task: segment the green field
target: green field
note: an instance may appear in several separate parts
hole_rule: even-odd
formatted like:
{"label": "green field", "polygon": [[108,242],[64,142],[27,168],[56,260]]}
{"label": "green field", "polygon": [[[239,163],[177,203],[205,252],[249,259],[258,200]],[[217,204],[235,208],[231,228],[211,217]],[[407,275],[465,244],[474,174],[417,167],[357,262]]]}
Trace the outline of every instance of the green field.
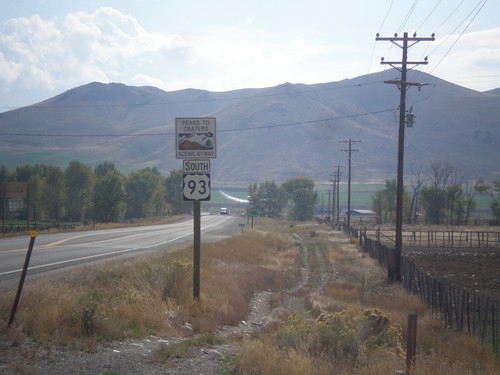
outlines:
{"label": "green field", "polygon": [[[384,188],[384,184],[351,184],[351,207],[361,209],[370,209],[372,196],[375,192]],[[232,196],[243,199],[247,199],[248,195],[248,187],[244,187],[240,186],[236,187],[220,186],[212,186],[211,201],[211,205],[232,205],[240,207],[245,206],[242,204],[237,204],[223,196],[220,192],[222,191]],[[332,185],[315,185],[318,192],[319,198],[318,204],[328,205],[328,199],[329,189],[331,195]],[[476,196],[477,206],[478,210],[489,210],[491,199],[488,194]],[[339,193],[341,207],[345,208],[347,206],[348,194],[348,188],[347,184],[340,184],[340,195]],[[332,198],[330,194],[330,204]]]}

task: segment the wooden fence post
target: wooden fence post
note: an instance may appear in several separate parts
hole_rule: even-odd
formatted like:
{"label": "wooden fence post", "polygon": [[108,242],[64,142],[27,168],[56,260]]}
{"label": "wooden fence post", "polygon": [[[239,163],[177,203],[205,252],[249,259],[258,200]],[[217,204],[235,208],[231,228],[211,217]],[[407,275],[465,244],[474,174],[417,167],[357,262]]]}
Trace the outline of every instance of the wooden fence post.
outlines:
{"label": "wooden fence post", "polygon": [[415,370],[416,345],[417,335],[417,314],[408,314],[407,342],[406,355],[406,368],[405,375],[409,375],[414,374]]}

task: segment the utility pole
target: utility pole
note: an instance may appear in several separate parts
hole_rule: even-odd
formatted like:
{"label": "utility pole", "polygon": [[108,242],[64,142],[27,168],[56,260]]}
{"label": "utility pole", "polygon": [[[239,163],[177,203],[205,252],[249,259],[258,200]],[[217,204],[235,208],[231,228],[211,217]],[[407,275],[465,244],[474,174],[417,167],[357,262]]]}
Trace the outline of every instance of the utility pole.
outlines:
{"label": "utility pole", "polygon": [[331,191],[329,188],[328,193],[328,219],[331,220]]}
{"label": "utility pole", "polygon": [[[340,168],[343,166],[338,165],[334,167],[334,172],[332,175],[333,179],[334,193],[334,197],[336,193],[336,198],[334,198],[333,210],[335,218],[335,222],[338,224],[340,217],[340,183],[339,185],[340,177],[340,173],[341,175]],[[332,223],[332,227],[334,225],[333,221]]]}
{"label": "utility pole", "polygon": [[389,65],[401,72],[401,80],[393,80],[385,81],[385,83],[397,85],[400,91],[400,109],[399,126],[398,149],[397,184],[396,211],[396,238],[394,258],[389,266],[389,278],[395,281],[401,280],[400,270],[402,247],[402,232],[403,210],[403,192],[404,140],[404,136],[406,112],[406,92],[409,87],[414,86],[423,87],[422,83],[407,82],[407,76],[408,66],[414,67],[423,64],[427,64],[427,57],[422,61],[408,61],[408,48],[421,41],[435,41],[434,34],[430,37],[419,38],[415,32],[412,37],[409,37],[407,32],[404,32],[403,37],[398,37],[397,33],[392,37],[379,37],[379,34],[376,35],[376,41],[388,41],[402,49],[402,61],[384,61],[384,58],[381,59],[381,64]]}
{"label": "utility pole", "polygon": [[337,224],[339,224],[340,218],[340,174],[341,174],[340,170],[341,166],[339,164],[337,167]]}
{"label": "utility pole", "polygon": [[356,140],[348,139],[350,140],[345,140],[339,141],[343,143],[348,143],[348,150],[342,150],[344,149],[341,150],[345,152],[347,151],[348,153],[348,196],[347,215],[347,227],[349,231],[350,229],[350,212],[351,190],[351,156],[352,152],[359,151],[359,149],[352,149],[352,143],[362,142],[360,141],[362,140]]}
{"label": "utility pole", "polygon": [[332,207],[331,205],[332,215],[330,225],[333,226],[334,221],[334,217],[336,216],[335,206],[336,208],[336,181],[334,177],[332,180]]}

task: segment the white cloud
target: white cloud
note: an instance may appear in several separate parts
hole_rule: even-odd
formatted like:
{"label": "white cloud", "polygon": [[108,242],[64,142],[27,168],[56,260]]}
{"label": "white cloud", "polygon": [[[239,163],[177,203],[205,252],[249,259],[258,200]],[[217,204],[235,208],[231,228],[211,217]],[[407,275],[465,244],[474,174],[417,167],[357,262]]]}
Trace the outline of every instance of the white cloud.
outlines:
{"label": "white cloud", "polygon": [[[433,56],[428,70],[433,74],[458,83],[472,83],[475,78],[474,85],[477,90],[486,90],[495,87],[500,87],[500,73],[497,72],[500,65],[500,27],[492,29],[474,32],[466,33],[459,38],[459,35],[452,36],[438,48]],[[442,43],[439,39],[435,43]],[[454,46],[451,45],[456,42]]]}
{"label": "white cloud", "polygon": [[26,88],[38,86],[53,87],[56,79],[50,72],[56,71],[61,67],[59,58],[62,53],[61,46],[62,35],[52,22],[42,20],[37,14],[29,18],[10,19],[5,25],[0,36],[0,51],[3,55],[4,65],[12,68],[5,71],[7,76],[2,76],[0,79],[8,82],[11,84],[18,84]]}
{"label": "white cloud", "polygon": [[[314,83],[340,80],[379,70],[378,58],[384,54],[389,46],[373,41],[377,49],[370,63],[371,49],[367,46],[343,39],[312,40],[298,28],[281,32],[272,31],[261,19],[256,23],[252,17],[238,17],[234,27],[199,24],[189,30],[185,37],[172,33],[149,32],[132,16],[110,7],[101,7],[92,12],[72,12],[61,18],[45,19],[36,14],[28,18],[13,18],[4,23],[0,35],[0,86],[4,92],[39,89],[51,90],[54,94],[92,81],[115,82],[136,85],[151,85],[167,90],[175,90],[189,87],[219,91],[249,87],[264,87],[286,82]],[[451,38],[430,57],[426,70],[445,79],[457,81],[457,77],[483,76],[497,72],[500,65],[500,27],[486,31],[464,34],[438,67],[434,68],[455,38]],[[418,51],[419,45],[411,49],[412,57],[420,58]],[[429,51],[440,43],[438,39],[428,47]]]}
{"label": "white cloud", "polygon": [[[12,19],[6,22],[0,35],[0,66],[3,74],[0,79],[3,85],[19,88],[67,88],[93,81],[107,82],[111,80],[119,81],[136,80],[144,74],[141,70],[141,65],[154,63],[151,53],[155,54],[167,53],[173,50],[189,48],[187,42],[178,36],[149,33],[143,29],[135,19],[113,8],[103,7],[92,13],[79,12],[68,14],[61,22],[44,20],[38,15],[34,15],[29,18]],[[153,82],[153,76],[148,81]]]}
{"label": "white cloud", "polygon": [[137,86],[151,86],[163,89],[167,89],[167,85],[160,79],[144,74],[137,74],[130,80],[130,84]]}

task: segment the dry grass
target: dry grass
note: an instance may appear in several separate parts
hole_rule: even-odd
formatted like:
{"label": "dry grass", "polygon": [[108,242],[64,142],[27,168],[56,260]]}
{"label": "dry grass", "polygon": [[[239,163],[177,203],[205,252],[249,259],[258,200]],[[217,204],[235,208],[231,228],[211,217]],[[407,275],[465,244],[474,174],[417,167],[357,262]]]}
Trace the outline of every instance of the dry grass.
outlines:
{"label": "dry grass", "polygon": [[[415,374],[500,374],[500,363],[491,350],[474,338],[443,329],[443,323],[431,315],[428,306],[415,296],[408,294],[400,285],[387,283],[386,272],[371,259],[359,252],[355,243],[315,230],[315,235],[309,237],[314,241],[324,241],[328,247],[327,258],[328,266],[336,275],[323,292],[309,295],[308,302],[313,316],[302,318],[292,324],[277,326],[273,332],[269,332],[264,336],[245,342],[235,364],[239,374],[287,374],[291,375],[308,373],[321,374],[392,374],[405,368],[404,351],[387,351],[387,345],[396,345],[404,350],[408,313],[418,314],[418,343]],[[375,308],[382,312],[394,336],[389,335],[380,345],[366,351],[367,345],[380,335],[366,338],[366,342],[359,342],[363,328],[346,329],[344,325],[354,322],[352,315]],[[318,347],[318,342],[328,348],[337,348],[337,355],[329,357],[310,349]],[[343,316],[343,319],[334,319],[330,327],[318,325],[318,316]],[[305,239],[311,231],[304,226],[302,232]],[[353,343],[357,343],[356,350],[352,351]],[[277,345],[276,337],[282,338]]]}
{"label": "dry grass", "polygon": [[[163,335],[180,335],[184,324],[189,323],[195,332],[211,332],[219,325],[234,324],[246,317],[250,298],[254,290],[264,288],[281,288],[287,280],[293,278],[296,269],[293,244],[276,235],[254,231],[242,237],[236,237],[214,244],[202,246],[201,271],[201,297],[199,302],[192,299],[192,249],[188,248],[174,253],[167,253],[115,262],[110,262],[102,266],[83,269],[53,278],[40,279],[35,283],[26,284],[16,318],[15,324],[24,334],[42,343],[69,344],[88,350],[94,350],[96,342],[142,336],[153,333]],[[0,296],[0,326],[5,326],[15,294],[13,289]]]}
{"label": "dry grass", "polygon": [[[397,348],[404,349],[408,313],[417,313],[418,319],[416,374],[499,374],[499,362],[487,347],[473,338],[444,330],[442,322],[431,316],[428,307],[416,297],[407,293],[397,284],[386,282],[386,272],[358,251],[356,244],[337,233],[333,235],[325,229],[320,231],[305,225],[258,218],[255,230],[227,240],[202,246],[201,269],[201,302],[192,301],[192,249],[110,263],[26,285],[16,317],[16,326],[8,332],[7,338],[12,343],[21,342],[26,335],[46,344],[65,344],[92,351],[100,341],[142,336],[152,333],[164,336],[178,336],[192,333],[181,328],[188,322],[196,333],[213,333],[217,326],[237,323],[247,317],[249,300],[256,289],[270,289],[276,292],[271,305],[279,307],[286,290],[296,282],[302,256],[298,246],[275,233],[297,232],[320,247],[328,267],[335,274],[323,291],[308,296],[309,314],[286,316],[265,329],[261,336],[243,341],[240,351],[228,373],[235,374],[353,374],[357,375],[388,374],[404,369],[404,355]],[[14,290],[0,295],[0,326],[5,327],[14,296]],[[183,355],[185,348],[181,345],[158,354],[166,359]]]}

